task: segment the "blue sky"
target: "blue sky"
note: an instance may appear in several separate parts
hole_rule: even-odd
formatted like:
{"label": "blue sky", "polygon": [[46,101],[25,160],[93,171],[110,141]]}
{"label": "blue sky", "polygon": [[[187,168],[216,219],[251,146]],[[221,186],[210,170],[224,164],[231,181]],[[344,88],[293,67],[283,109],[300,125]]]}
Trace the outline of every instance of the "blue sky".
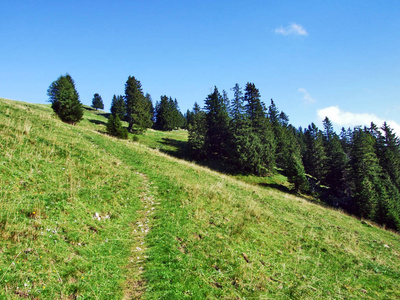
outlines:
{"label": "blue sky", "polygon": [[288,114],[293,125],[305,127],[313,121],[321,128],[321,118],[328,114],[336,128],[387,121],[400,133],[400,1],[258,1],[254,0],[240,1],[182,1],[117,1],[10,1],[0,0],[0,97],[37,103],[47,103],[47,87],[59,76],[68,72],[74,78],[82,103],[90,105],[94,93],[100,93],[108,111],[113,94],[123,94],[125,81],[131,74],[141,81],[144,91],[150,93],[155,103],[164,94],[177,99],[183,112],[192,108],[195,100],[202,106],[206,97],[215,85],[232,96],[231,88],[238,82],[243,88],[247,82],[253,82],[260,91],[263,100],[268,106],[272,97],[279,108]]}

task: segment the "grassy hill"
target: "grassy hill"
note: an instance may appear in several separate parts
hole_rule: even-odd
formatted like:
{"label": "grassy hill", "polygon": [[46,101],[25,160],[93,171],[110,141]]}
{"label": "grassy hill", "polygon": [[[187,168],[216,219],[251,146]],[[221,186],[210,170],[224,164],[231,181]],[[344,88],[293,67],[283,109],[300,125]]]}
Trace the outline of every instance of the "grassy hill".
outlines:
{"label": "grassy hill", "polygon": [[184,131],[165,133],[148,130],[137,142],[117,140],[104,134],[107,118],[100,112],[86,110],[84,120],[75,126],[62,123],[53,114],[49,106],[0,99],[0,298],[71,299],[215,299],[299,299],[400,299],[400,239],[398,235],[334,210],[328,209],[272,187],[286,185],[284,177],[262,178],[226,175],[181,159],[184,154],[180,152],[187,136]]}

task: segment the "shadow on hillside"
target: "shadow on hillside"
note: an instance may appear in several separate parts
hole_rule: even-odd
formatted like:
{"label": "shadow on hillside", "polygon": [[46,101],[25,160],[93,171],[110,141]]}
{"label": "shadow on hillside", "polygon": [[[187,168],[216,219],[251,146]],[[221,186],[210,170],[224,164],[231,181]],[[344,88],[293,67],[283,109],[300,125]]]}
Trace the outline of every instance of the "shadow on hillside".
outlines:
{"label": "shadow on hillside", "polygon": [[100,113],[97,115],[102,116],[106,118],[109,119],[109,118],[111,114],[112,113]]}
{"label": "shadow on hillside", "polygon": [[106,127],[107,123],[106,122],[98,120],[89,119],[89,122],[93,123],[97,125],[105,125]]}
{"label": "shadow on hillside", "polygon": [[188,152],[188,142],[186,141],[182,141],[169,138],[162,138],[161,144],[171,147],[175,148],[177,150],[160,149],[160,151],[172,156],[176,157],[176,158],[188,160],[190,159]]}
{"label": "shadow on hillside", "polygon": [[264,187],[272,188],[280,191],[286,193],[294,194],[294,191],[283,185],[281,185],[274,183],[260,183],[257,185]]}

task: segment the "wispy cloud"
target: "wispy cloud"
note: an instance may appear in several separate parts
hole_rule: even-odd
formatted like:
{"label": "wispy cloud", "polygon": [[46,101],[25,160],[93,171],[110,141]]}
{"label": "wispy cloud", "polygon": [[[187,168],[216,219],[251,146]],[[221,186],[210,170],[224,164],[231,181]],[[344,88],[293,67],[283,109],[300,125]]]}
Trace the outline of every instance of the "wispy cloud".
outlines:
{"label": "wispy cloud", "polygon": [[[379,128],[385,121],[385,120],[373,114],[369,113],[359,113],[347,112],[342,110],[337,106],[332,106],[317,110],[318,118],[322,121],[326,117],[328,117],[334,125],[337,125],[341,127],[352,127],[362,125],[370,126],[371,122],[375,123]],[[386,120],[387,124],[395,131],[398,136],[400,136],[400,125],[396,122],[392,120]]]}
{"label": "wispy cloud", "polygon": [[289,25],[290,26],[276,28],[275,31],[276,34],[279,34],[287,36],[288,35],[294,35],[307,36],[308,34],[305,28],[298,24],[294,23],[293,23]]}
{"label": "wispy cloud", "polygon": [[308,104],[312,104],[316,102],[317,101],[313,98],[311,96],[307,91],[307,90],[303,88],[299,88],[298,91],[299,92],[303,94],[303,98],[304,102]]}

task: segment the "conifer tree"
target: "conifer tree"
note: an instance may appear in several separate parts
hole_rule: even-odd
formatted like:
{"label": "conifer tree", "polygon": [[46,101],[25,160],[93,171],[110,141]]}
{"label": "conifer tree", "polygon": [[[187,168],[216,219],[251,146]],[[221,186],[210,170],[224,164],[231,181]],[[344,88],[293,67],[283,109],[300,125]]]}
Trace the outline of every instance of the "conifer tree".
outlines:
{"label": "conifer tree", "polygon": [[199,159],[204,158],[205,154],[205,138],[207,130],[207,126],[205,113],[201,109],[199,105],[195,102],[193,110],[193,117],[192,124],[189,124],[188,129],[189,133],[188,142],[190,151],[192,155],[195,159]]}
{"label": "conifer tree", "polygon": [[179,109],[178,101],[164,95],[165,96],[161,96],[160,102],[156,102],[156,120],[154,126],[154,128],[158,130],[169,131],[174,129],[183,127],[186,121],[183,116]]}
{"label": "conifer tree", "polygon": [[396,187],[400,190],[400,143],[399,139],[390,127],[385,121],[382,127],[381,126],[382,133],[379,132],[377,143],[377,153],[379,160],[381,166],[385,172],[389,175],[390,179]]}
{"label": "conifer tree", "polygon": [[326,117],[323,122],[324,126],[324,142],[327,159],[325,163],[325,183],[332,188],[334,192],[338,195],[349,192],[346,183],[346,178],[347,174],[346,172],[348,160],[346,155],[343,150],[339,137],[334,131],[331,121]]}
{"label": "conifer tree", "polygon": [[382,171],[379,165],[378,159],[375,153],[374,145],[375,141],[372,135],[360,129],[356,129],[353,134],[353,143],[351,155],[352,157],[351,163],[352,167],[352,172],[354,184],[354,193],[356,212],[362,217],[368,218],[372,220],[376,220],[378,209],[378,205],[379,199],[382,193],[381,189],[382,189],[380,177],[382,176]]}
{"label": "conifer tree", "polygon": [[306,148],[304,156],[304,165],[306,172],[320,181],[325,179],[326,168],[325,167],[327,157],[326,156],[323,141],[322,133],[313,122],[305,131],[305,142]]}
{"label": "conifer tree", "polygon": [[225,158],[227,155],[228,137],[228,133],[229,117],[227,109],[226,104],[222,96],[218,90],[215,86],[213,93],[207,96],[205,103],[205,108],[207,129],[205,139],[205,149],[208,156],[212,156],[221,158]]}
{"label": "conifer tree", "polygon": [[125,120],[126,114],[126,105],[123,96],[119,95],[119,96],[114,95],[112,99],[111,108],[110,110],[113,116],[118,116],[120,120]]}
{"label": "conifer tree", "polygon": [[133,127],[135,124],[135,131],[142,132],[148,128],[152,127],[151,115],[150,110],[151,108],[148,99],[147,100],[143,94],[142,87],[140,81],[136,80],[134,76],[129,76],[127,81],[125,85],[125,101],[127,110],[128,130],[133,132]]}
{"label": "conifer tree", "polygon": [[247,163],[254,173],[259,174],[265,173],[267,171],[272,172],[275,165],[275,141],[270,122],[269,121],[266,116],[265,107],[259,98],[261,97],[259,91],[253,83],[247,83],[246,85],[244,97],[245,109],[248,129],[245,130],[246,137],[243,137],[240,152],[243,157],[242,161]]}
{"label": "conifer tree", "polygon": [[146,93],[145,98],[147,99],[149,108],[149,112],[151,117],[150,118],[151,122],[154,123],[155,121],[155,108],[154,108],[151,95],[148,93]]}
{"label": "conifer tree", "polygon": [[74,124],[82,120],[84,114],[82,105],[79,99],[79,95],[76,90],[74,81],[70,75],[66,74],[65,76],[61,76],[55,81],[51,84],[46,94],[49,96],[49,102],[51,102],[53,111],[57,114],[62,121],[67,123]]}
{"label": "conifer tree", "polygon": [[122,139],[127,139],[128,137],[128,132],[125,127],[124,129],[121,122],[121,121],[118,116],[119,115],[113,116],[115,115],[111,114],[108,120],[106,130],[107,128],[107,133],[113,136],[115,136]]}
{"label": "conifer tree", "polygon": [[104,106],[102,98],[98,93],[95,93],[93,98],[92,101],[92,107],[96,109],[96,110],[100,109],[104,109]]}

